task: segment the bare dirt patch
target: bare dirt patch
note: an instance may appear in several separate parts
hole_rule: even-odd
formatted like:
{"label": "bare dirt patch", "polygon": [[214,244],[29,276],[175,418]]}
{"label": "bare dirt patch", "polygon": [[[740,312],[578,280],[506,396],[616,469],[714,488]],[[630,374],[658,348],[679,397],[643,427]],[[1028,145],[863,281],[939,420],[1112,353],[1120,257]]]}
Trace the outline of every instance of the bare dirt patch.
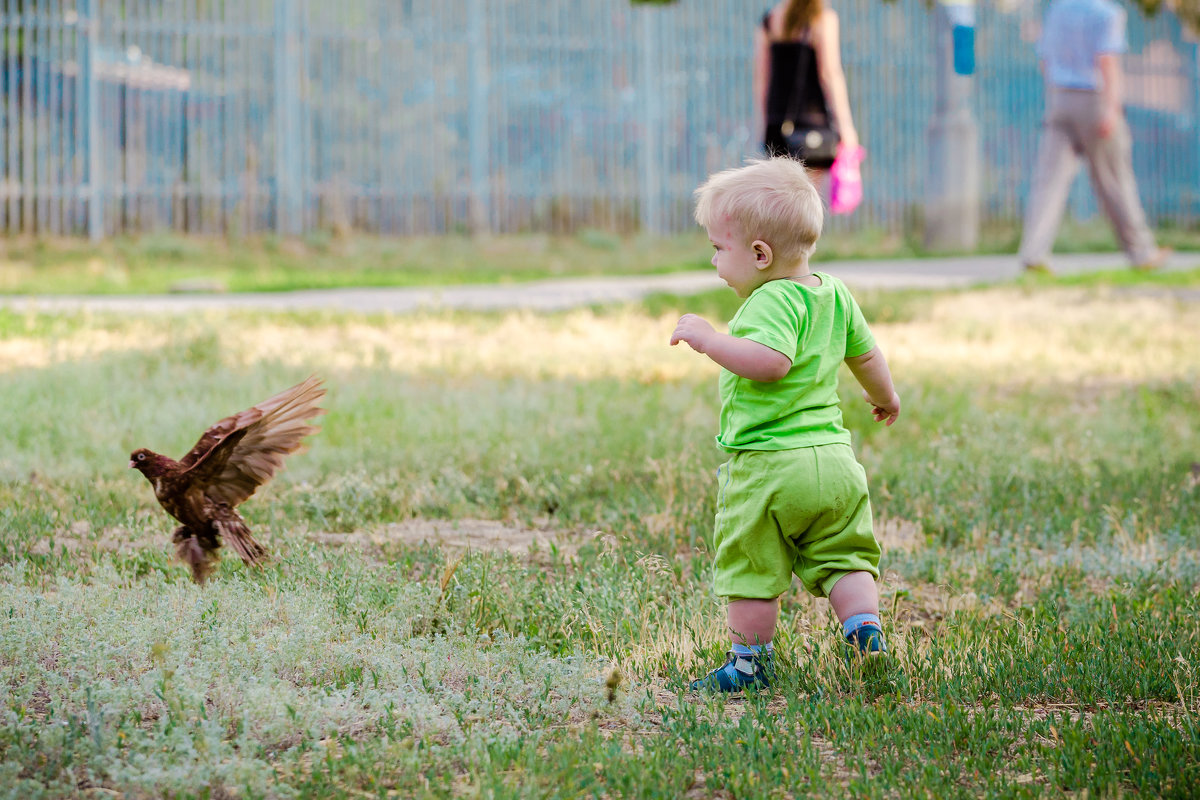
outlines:
{"label": "bare dirt patch", "polygon": [[523,557],[534,551],[546,552],[554,548],[561,552],[574,552],[578,543],[569,541],[562,531],[547,527],[530,527],[518,523],[490,520],[465,518],[452,520],[412,519],[386,525],[372,530],[347,533],[315,532],[309,535],[311,539],[323,544],[354,546],[366,548],[379,547],[390,544],[429,545],[446,548],[510,553]]}
{"label": "bare dirt patch", "polygon": [[30,550],[33,554],[42,555],[65,552],[71,554],[95,552],[103,552],[127,554],[141,549],[166,547],[170,540],[170,533],[162,533],[149,525],[134,531],[122,526],[110,526],[95,531],[88,520],[76,520],[67,527],[58,531],[53,535],[39,538],[32,543]]}
{"label": "bare dirt patch", "polygon": [[884,552],[895,550],[895,551],[912,552],[922,548],[926,545],[926,536],[923,529],[919,523],[899,517],[887,517],[877,521],[875,525],[875,535]]}

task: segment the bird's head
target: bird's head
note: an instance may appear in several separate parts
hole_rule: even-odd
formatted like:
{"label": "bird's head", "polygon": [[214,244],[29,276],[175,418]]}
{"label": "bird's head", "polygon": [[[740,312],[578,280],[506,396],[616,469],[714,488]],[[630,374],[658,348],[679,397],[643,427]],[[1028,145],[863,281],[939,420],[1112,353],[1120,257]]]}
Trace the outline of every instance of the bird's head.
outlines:
{"label": "bird's head", "polygon": [[133,452],[130,457],[129,466],[138,470],[149,479],[161,476],[167,472],[169,467],[168,460],[144,447]]}

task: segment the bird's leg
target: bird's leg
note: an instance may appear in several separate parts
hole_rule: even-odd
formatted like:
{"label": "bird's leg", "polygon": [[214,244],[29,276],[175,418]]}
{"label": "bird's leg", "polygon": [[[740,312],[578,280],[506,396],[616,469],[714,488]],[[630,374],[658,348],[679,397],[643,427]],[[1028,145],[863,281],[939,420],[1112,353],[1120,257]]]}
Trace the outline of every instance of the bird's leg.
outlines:
{"label": "bird's leg", "polygon": [[197,583],[203,583],[213,569],[218,558],[217,551],[220,546],[220,541],[207,530],[198,531],[190,527],[182,525],[175,530],[172,539],[176,546],[177,556],[191,568],[193,580]]}

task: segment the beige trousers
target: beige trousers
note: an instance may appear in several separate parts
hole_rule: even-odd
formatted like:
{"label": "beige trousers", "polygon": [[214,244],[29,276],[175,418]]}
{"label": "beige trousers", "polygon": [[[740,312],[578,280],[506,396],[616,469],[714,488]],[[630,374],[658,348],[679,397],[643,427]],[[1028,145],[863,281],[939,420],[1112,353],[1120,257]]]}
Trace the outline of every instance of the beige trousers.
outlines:
{"label": "beige trousers", "polygon": [[1102,115],[1102,102],[1099,92],[1048,87],[1047,104],[1019,254],[1023,264],[1046,264],[1055,241],[1070,188],[1077,171],[1080,157],[1087,161],[1092,185],[1102,210],[1109,220],[1120,245],[1132,264],[1145,264],[1157,254],[1157,247],[1139,199],[1131,161],[1131,135],[1123,115],[1108,137],[1100,137],[1096,131]]}

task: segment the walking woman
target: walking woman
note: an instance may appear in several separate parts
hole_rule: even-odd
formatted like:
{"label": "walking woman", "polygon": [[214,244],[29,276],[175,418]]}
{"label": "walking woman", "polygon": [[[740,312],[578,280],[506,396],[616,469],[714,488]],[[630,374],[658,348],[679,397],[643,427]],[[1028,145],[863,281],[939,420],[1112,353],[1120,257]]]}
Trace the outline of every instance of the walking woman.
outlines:
{"label": "walking woman", "polygon": [[[858,148],[858,135],[852,119],[840,50],[839,18],[822,0],[783,0],[765,14],[755,36],[753,83],[757,131],[768,155],[785,153],[802,159],[821,181],[832,163],[838,137],[842,145]],[[828,139],[830,132],[833,136],[832,148]],[[796,136],[797,129],[808,136]]]}

